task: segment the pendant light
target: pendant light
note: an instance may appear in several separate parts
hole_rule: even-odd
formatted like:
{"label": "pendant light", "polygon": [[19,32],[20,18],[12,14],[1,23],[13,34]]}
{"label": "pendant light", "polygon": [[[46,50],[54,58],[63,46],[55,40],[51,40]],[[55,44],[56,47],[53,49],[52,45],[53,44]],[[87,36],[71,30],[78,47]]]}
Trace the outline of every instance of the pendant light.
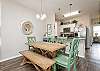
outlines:
{"label": "pendant light", "polygon": [[72,12],[71,10],[72,6],[71,2],[69,5],[70,7],[70,13],[64,14],[64,17],[69,17],[80,14],[80,11],[78,10]]}
{"label": "pendant light", "polygon": [[[70,8],[70,18],[72,14],[71,13],[72,4],[69,4]],[[70,25],[71,23],[71,18],[70,20]]]}
{"label": "pendant light", "polygon": [[100,24],[100,0],[99,1],[99,11],[98,20],[98,24]]}
{"label": "pendant light", "polygon": [[44,1],[41,0],[41,10],[40,14],[36,14],[36,18],[42,20],[46,19],[47,16],[46,15],[43,11],[43,6],[42,2]]}

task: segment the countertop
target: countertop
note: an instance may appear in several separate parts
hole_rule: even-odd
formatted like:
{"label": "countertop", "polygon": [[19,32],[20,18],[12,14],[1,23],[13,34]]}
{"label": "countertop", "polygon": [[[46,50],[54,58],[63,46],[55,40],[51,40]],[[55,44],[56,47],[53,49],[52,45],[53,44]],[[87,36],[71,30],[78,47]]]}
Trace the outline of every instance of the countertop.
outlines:
{"label": "countertop", "polygon": [[[87,38],[83,37],[77,37],[75,38],[79,38],[81,40],[85,40]],[[74,37],[70,37],[72,38],[67,38],[69,39],[73,39]]]}

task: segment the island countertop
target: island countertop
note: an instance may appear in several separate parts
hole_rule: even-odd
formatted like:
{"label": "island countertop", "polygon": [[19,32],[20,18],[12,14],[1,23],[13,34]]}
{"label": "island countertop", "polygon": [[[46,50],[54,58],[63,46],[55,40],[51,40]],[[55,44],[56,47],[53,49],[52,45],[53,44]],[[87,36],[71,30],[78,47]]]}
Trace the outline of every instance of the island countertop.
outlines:
{"label": "island countertop", "polygon": [[[87,38],[83,37],[76,37],[75,38],[79,38],[81,40],[85,40]],[[73,39],[74,37],[70,37],[72,38],[67,38],[69,39]]]}

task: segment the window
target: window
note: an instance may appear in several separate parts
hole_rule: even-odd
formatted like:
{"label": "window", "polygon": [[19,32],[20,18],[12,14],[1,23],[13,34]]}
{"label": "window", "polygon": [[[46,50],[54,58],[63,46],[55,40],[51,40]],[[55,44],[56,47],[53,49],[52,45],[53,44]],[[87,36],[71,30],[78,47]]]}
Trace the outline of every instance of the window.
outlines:
{"label": "window", "polygon": [[93,35],[94,37],[96,32],[98,35],[96,36],[100,36],[100,26],[93,26]]}

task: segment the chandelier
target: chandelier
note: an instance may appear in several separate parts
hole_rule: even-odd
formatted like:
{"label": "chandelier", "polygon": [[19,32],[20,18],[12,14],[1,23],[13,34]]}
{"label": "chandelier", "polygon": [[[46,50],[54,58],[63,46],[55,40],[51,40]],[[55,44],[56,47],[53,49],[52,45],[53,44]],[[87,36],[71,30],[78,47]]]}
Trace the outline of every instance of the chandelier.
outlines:
{"label": "chandelier", "polygon": [[47,17],[47,16],[43,11],[42,0],[41,1],[41,13],[40,14],[36,14],[36,18],[42,20],[46,19]]}

